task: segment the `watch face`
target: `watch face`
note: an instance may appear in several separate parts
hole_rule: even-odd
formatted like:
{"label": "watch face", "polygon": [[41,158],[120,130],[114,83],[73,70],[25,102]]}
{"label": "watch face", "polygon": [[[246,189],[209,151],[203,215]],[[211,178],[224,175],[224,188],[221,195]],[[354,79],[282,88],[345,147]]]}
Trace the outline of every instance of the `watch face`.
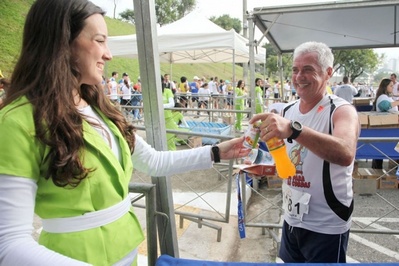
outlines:
{"label": "watch face", "polygon": [[302,130],[302,126],[299,122],[295,121],[293,121],[292,126],[295,130],[301,131]]}

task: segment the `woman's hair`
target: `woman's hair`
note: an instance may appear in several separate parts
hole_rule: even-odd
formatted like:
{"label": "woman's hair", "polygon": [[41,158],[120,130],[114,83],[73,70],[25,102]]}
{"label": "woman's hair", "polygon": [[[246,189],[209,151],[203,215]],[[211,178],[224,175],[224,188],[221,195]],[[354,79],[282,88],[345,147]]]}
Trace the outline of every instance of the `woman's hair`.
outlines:
{"label": "woman's hair", "polygon": [[261,81],[261,78],[256,78],[255,81],[255,87],[258,86],[257,84],[260,79]]}
{"label": "woman's hair", "polygon": [[8,91],[8,88],[10,84],[8,80],[5,78],[0,78],[0,84],[3,85],[3,89],[6,91]]}
{"label": "woman's hair", "polygon": [[389,84],[392,82],[389,78],[386,78],[382,79],[377,90],[374,102],[373,103],[373,108],[372,110],[376,111],[376,105],[378,97],[384,94],[388,95],[387,89]]}
{"label": "woman's hair", "polygon": [[183,75],[180,79],[180,82],[183,83],[187,81],[187,78],[184,76]]}
{"label": "woman's hair", "polygon": [[[244,80],[239,80],[237,83],[237,88],[241,88],[243,81]],[[256,83],[255,82],[255,84],[256,84]]]}
{"label": "woman's hair", "polygon": [[126,88],[130,88],[130,85],[128,80],[126,79],[123,80],[124,84],[128,87]]}
{"label": "woman's hair", "polygon": [[106,14],[103,10],[87,0],[37,0],[32,6],[27,16],[24,28],[22,48],[20,56],[13,73],[5,104],[6,105],[22,96],[26,96],[33,106],[33,116],[38,140],[49,147],[50,151],[45,159],[49,166],[45,178],[52,179],[55,185],[62,187],[69,185],[75,187],[95,169],[85,168],[81,159],[85,145],[83,137],[83,118],[75,106],[73,91],[78,90],[79,95],[89,104],[99,110],[117,126],[128,143],[132,154],[134,150],[134,127],[128,124],[121,113],[113,106],[103,93],[101,84],[95,86],[82,84],[79,88],[80,73],[77,66],[78,58],[72,58],[71,45],[85,26],[87,18],[95,14]]}

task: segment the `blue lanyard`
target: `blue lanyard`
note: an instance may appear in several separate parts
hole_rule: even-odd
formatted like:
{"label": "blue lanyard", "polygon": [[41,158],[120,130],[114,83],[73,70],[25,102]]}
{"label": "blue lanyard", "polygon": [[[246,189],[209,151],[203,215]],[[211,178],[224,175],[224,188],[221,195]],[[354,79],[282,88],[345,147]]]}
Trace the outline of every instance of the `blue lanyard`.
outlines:
{"label": "blue lanyard", "polygon": [[[241,196],[240,179],[240,174],[237,174],[236,176],[237,188],[238,206],[237,214],[238,216],[238,228],[239,234],[241,239],[246,237],[245,232],[244,212],[243,209]],[[245,190],[245,183],[244,185],[243,184]]]}

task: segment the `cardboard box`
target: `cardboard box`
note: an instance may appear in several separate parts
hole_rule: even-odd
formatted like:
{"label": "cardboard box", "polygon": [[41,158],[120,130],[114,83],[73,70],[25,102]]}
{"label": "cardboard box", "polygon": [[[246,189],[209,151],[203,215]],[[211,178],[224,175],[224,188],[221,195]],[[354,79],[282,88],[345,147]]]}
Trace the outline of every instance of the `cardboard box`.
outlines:
{"label": "cardboard box", "polygon": [[192,136],[188,138],[188,146],[191,148],[201,147],[202,145],[202,137],[198,136]]}
{"label": "cardboard box", "polygon": [[379,181],[379,189],[397,189],[398,187],[398,178],[397,176],[390,173],[388,173],[384,170],[385,175],[380,178]]}
{"label": "cardboard box", "polygon": [[364,112],[358,112],[359,124],[360,122],[361,128],[367,128],[368,126],[369,121],[368,120],[368,113]]}
{"label": "cardboard box", "polygon": [[357,106],[370,105],[370,100],[371,102],[372,98],[366,97],[367,98],[354,97],[352,100],[354,106]]}
{"label": "cardboard box", "polygon": [[261,176],[263,177],[267,176],[271,176],[275,175],[276,171],[275,169],[275,165],[255,164],[244,164],[246,163],[242,164],[233,165],[234,168],[240,171],[247,172],[245,173],[253,174],[257,176]]}
{"label": "cardboard box", "polygon": [[398,118],[398,114],[389,113],[383,112],[368,112],[369,126],[370,127],[398,127],[398,122],[399,122]]}
{"label": "cardboard box", "polygon": [[359,168],[357,172],[357,176],[353,175],[354,179],[353,180],[353,189],[355,193],[362,194],[372,194],[376,192],[376,189],[398,189],[398,178],[395,174],[388,173],[384,170],[380,169],[364,168]]}
{"label": "cardboard box", "polygon": [[398,187],[398,181],[396,176],[384,176],[379,179],[379,189],[397,189]]}
{"label": "cardboard box", "polygon": [[383,171],[379,169],[365,168],[358,168],[356,172],[353,173],[353,192],[360,195],[367,194],[375,194],[377,190],[378,186],[378,178],[385,174],[384,173]]}
{"label": "cardboard box", "polygon": [[234,124],[234,116],[224,115],[223,114],[222,119],[223,123],[231,125]]}
{"label": "cardboard box", "polygon": [[283,182],[281,178],[280,178],[276,175],[272,175],[274,176],[268,176],[266,177],[267,181],[267,184],[268,188],[281,188],[282,186],[282,182]]}
{"label": "cardboard box", "polygon": [[376,179],[380,177],[385,175],[385,173],[382,169],[364,168],[358,168],[357,173],[357,178],[362,179]]}

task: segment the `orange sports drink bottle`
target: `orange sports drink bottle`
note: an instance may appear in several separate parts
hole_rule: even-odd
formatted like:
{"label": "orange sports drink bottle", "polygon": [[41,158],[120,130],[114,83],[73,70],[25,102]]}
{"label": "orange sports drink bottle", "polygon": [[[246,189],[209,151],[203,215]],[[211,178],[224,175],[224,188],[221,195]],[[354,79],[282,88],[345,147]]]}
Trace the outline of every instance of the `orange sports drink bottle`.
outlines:
{"label": "orange sports drink bottle", "polygon": [[266,142],[269,152],[273,158],[275,162],[277,173],[280,178],[287,178],[291,176],[294,176],[296,172],[296,169],[294,165],[290,159],[286,151],[286,148],[284,140],[279,139],[275,137]]}

